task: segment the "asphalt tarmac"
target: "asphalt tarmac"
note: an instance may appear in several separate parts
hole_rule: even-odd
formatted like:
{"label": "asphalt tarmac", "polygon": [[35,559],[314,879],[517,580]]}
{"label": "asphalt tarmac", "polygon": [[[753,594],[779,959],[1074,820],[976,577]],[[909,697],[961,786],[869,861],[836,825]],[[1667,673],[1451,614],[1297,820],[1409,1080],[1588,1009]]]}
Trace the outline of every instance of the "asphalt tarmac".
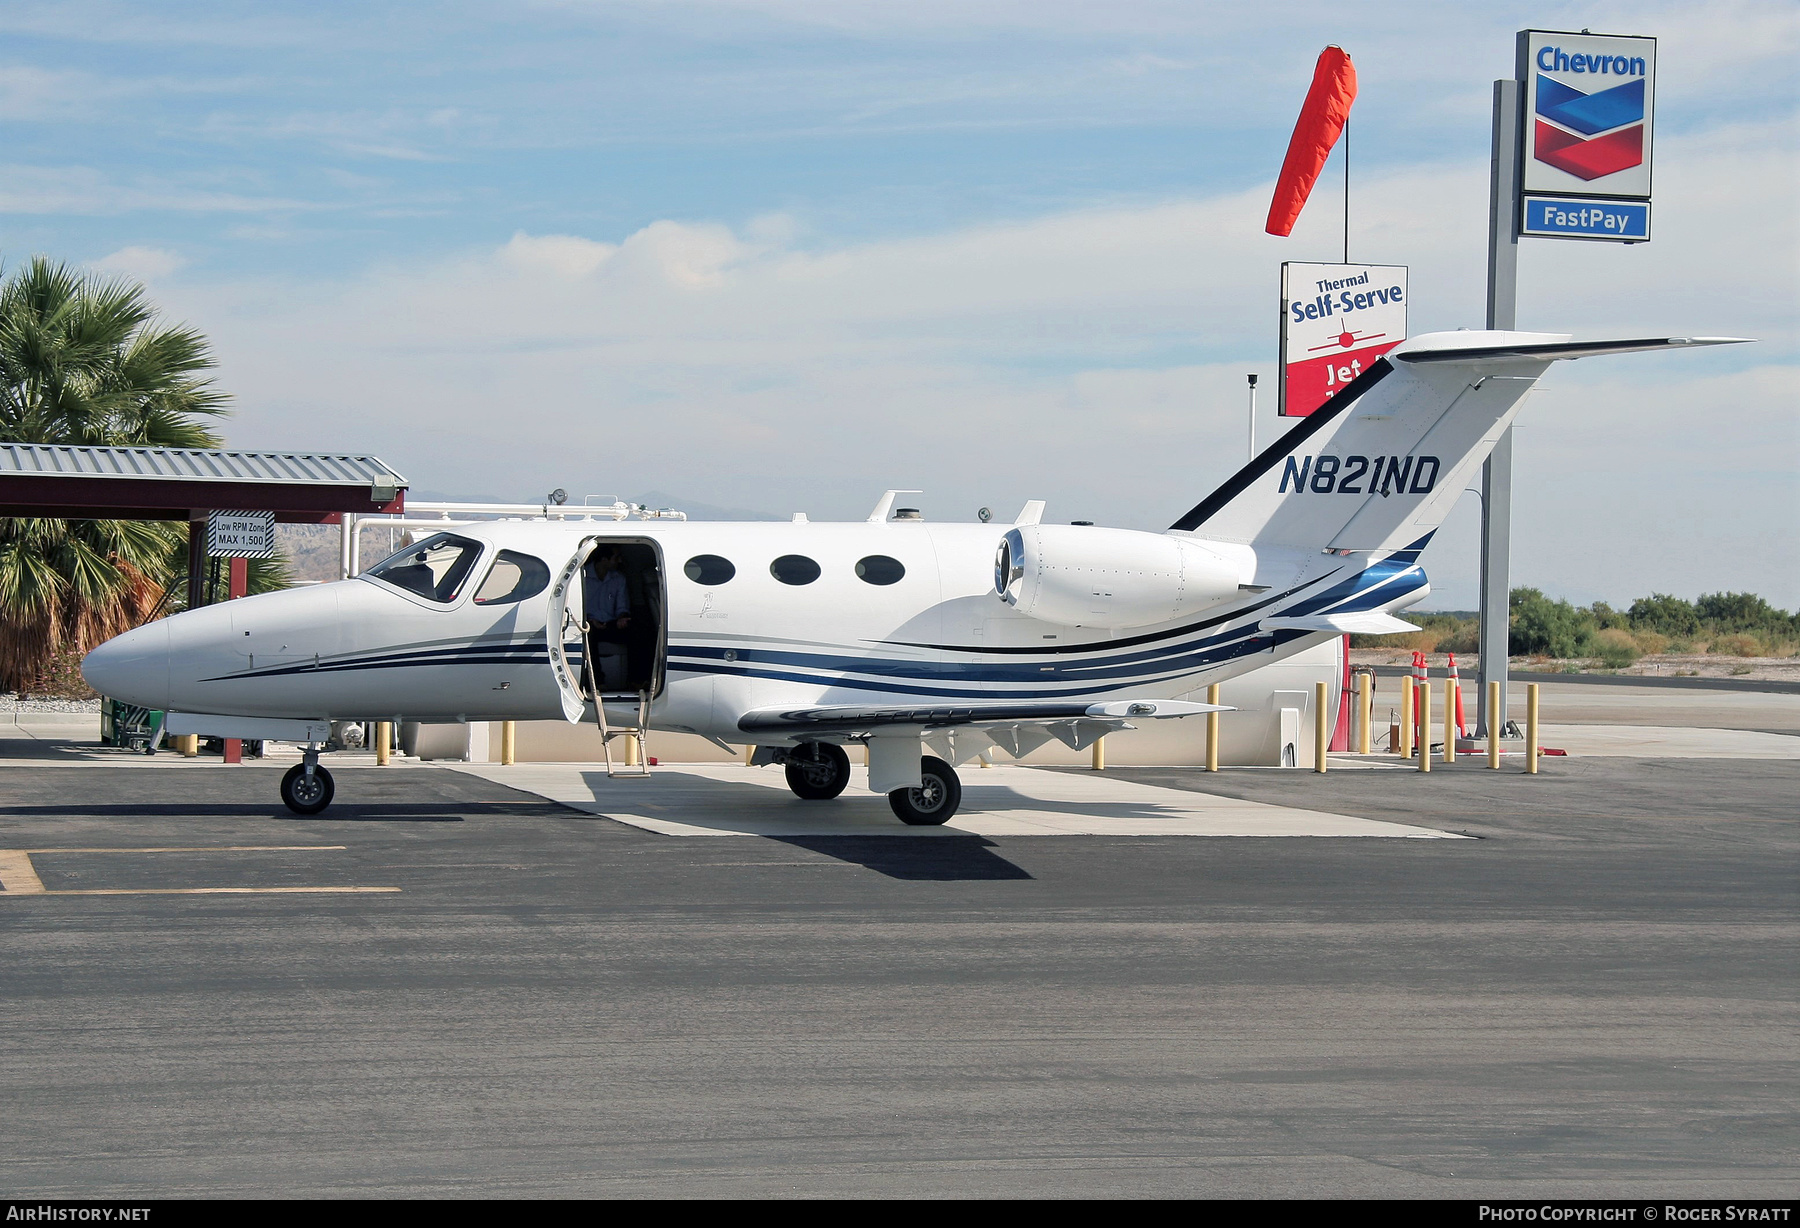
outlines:
{"label": "asphalt tarmac", "polygon": [[136,850],[0,853],[0,1190],[10,1197],[284,1196],[1108,1196],[1795,1197],[1800,1183],[1800,1054],[1796,1053],[1800,762],[1594,759],[1548,762],[1539,778],[1462,766],[1433,773],[1121,770],[1125,779],[1463,832],[1481,839],[1107,837],[668,837],[569,810],[464,773],[428,767],[343,769],[333,810],[300,820],[274,802],[278,765],[0,767],[0,850]]}

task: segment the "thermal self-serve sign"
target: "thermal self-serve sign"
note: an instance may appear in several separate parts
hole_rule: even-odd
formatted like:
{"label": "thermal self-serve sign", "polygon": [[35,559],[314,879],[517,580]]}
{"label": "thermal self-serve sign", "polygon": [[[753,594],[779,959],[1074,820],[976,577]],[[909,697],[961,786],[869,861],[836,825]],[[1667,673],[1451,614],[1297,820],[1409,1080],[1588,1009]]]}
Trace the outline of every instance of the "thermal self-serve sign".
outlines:
{"label": "thermal self-serve sign", "polygon": [[1407,266],[1288,263],[1282,264],[1282,377],[1279,388],[1279,413],[1284,416],[1308,416],[1406,337]]}
{"label": "thermal self-serve sign", "polygon": [[1526,235],[1638,242],[1649,238],[1656,39],[1529,30],[1519,34],[1519,76],[1524,85],[1524,150],[1519,232]]}

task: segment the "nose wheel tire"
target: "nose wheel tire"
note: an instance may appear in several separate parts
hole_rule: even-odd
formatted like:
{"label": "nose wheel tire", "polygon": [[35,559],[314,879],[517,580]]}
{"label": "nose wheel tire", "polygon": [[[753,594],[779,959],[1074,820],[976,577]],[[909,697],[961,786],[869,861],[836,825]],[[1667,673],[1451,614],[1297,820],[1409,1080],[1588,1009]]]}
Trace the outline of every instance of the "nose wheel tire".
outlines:
{"label": "nose wheel tire", "polygon": [[790,754],[786,764],[786,780],[791,790],[802,800],[831,800],[843,792],[850,779],[850,766],[847,754],[840,746],[828,743],[812,742],[798,748]]}
{"label": "nose wheel tire", "polygon": [[889,805],[900,820],[909,825],[941,825],[955,814],[960,804],[962,790],[959,778],[950,764],[934,756],[924,756],[921,763],[921,783],[919,787],[894,790],[888,794]]}
{"label": "nose wheel tire", "polygon": [[315,767],[309,777],[303,764],[297,764],[288,770],[282,778],[280,790],[282,800],[289,809],[298,814],[311,815],[319,813],[329,805],[334,795],[334,782],[329,772],[324,767]]}

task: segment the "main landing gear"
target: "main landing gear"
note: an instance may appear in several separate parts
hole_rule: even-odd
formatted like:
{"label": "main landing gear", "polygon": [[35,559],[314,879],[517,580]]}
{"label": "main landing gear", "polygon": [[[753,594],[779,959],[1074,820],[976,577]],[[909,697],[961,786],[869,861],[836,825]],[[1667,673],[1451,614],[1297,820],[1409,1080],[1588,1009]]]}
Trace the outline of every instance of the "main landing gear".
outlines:
{"label": "main landing gear", "polygon": [[[942,825],[955,814],[961,802],[961,782],[951,765],[940,758],[925,755],[921,761],[921,786],[896,790],[887,795],[891,809],[905,824],[919,826]],[[850,778],[850,762],[842,747],[832,743],[807,742],[791,750],[780,752],[777,761],[784,764],[789,788],[802,800],[814,801],[835,799],[845,790]]]}
{"label": "main landing gear", "polygon": [[332,775],[318,763],[319,752],[316,747],[308,747],[303,753],[303,762],[292,767],[284,774],[280,787],[281,800],[295,813],[310,816],[322,811],[331,803],[335,790]]}
{"label": "main landing gear", "polygon": [[960,804],[962,790],[959,778],[950,764],[934,756],[923,756],[921,764],[921,783],[919,787],[894,790],[887,795],[891,809],[907,825],[941,825],[954,815]]}
{"label": "main landing gear", "polygon": [[786,780],[791,790],[802,800],[830,800],[840,795],[849,783],[850,767],[848,756],[841,746],[829,743],[808,742],[788,753],[785,764]]}

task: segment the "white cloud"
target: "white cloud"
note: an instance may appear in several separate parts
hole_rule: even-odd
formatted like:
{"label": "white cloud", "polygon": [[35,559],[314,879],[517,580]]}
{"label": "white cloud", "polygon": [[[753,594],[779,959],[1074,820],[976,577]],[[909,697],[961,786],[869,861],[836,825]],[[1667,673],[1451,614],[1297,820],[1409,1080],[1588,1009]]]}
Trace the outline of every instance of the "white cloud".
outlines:
{"label": "white cloud", "polygon": [[151,282],[174,273],[186,264],[186,260],[176,252],[141,246],[127,246],[91,263],[91,267],[103,273],[118,275],[145,282]]}
{"label": "white cloud", "polygon": [[81,166],[58,167],[12,164],[0,166],[0,214],[98,216],[143,211],[194,213],[263,213],[314,208],[303,201],[220,191],[211,187],[148,176],[126,184],[94,168]]}
{"label": "white cloud", "polygon": [[[1166,525],[1243,462],[1245,370],[1272,371],[1278,261],[1335,257],[1338,214],[1327,187],[1288,242],[1261,235],[1267,188],[1210,198],[1107,208],[830,248],[807,245],[779,215],[738,231],[713,223],[655,222],[615,242],[573,235],[526,235],[448,260],[388,264],[347,282],[184,283],[164,296],[172,311],[213,333],[241,408],[234,444],[372,448],[424,487],[473,496],[520,497],[560,484],[578,495],[666,489],[711,503],[855,516],[886,486],[925,487],[929,514],[957,517],[1047,496],[1055,516],[1150,527]],[[1655,242],[1638,247],[1540,242],[1525,253],[1521,324],[1586,333],[1733,333],[1765,337],[1759,354],[1610,359],[1559,371],[1526,417],[1520,447],[1516,577],[1560,593],[1623,600],[1650,589],[1749,588],[1800,606],[1800,570],[1789,542],[1800,462],[1793,426],[1797,310],[1792,277],[1800,236],[1792,209],[1794,130],[1781,122],[1664,143]],[[1486,167],[1412,168],[1357,187],[1352,256],[1413,264],[1414,332],[1481,324]],[[1444,604],[1473,602],[1472,512],[1462,509],[1429,556]]]}

